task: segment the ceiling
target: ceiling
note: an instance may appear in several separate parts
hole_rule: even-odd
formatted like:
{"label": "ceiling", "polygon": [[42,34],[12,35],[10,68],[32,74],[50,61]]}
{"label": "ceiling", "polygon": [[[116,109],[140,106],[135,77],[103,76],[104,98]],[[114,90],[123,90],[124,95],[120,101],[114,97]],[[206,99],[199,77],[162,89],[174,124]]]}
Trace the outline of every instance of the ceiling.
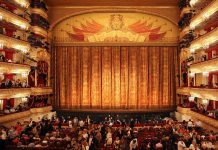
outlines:
{"label": "ceiling", "polygon": [[66,6],[76,6],[74,7],[83,6],[177,6],[178,0],[45,0],[47,4],[49,7]]}

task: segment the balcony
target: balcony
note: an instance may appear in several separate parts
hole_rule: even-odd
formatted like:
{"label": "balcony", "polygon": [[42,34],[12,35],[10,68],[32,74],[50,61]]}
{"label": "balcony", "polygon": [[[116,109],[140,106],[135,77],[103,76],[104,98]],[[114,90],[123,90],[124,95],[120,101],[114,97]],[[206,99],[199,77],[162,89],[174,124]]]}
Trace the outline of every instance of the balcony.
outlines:
{"label": "balcony", "polygon": [[216,28],[210,32],[207,33],[191,42],[190,51],[193,52],[202,48],[206,49],[210,47],[208,46],[212,46],[215,45],[218,41],[218,27]]}
{"label": "balcony", "polygon": [[21,119],[32,117],[33,118],[36,120],[38,118],[33,117],[36,116],[38,114],[45,114],[51,112],[52,108],[52,106],[48,106],[46,107],[36,108],[32,108],[26,111],[14,113],[6,115],[0,116],[0,123],[5,123],[10,122],[15,120],[16,117],[16,120]]}
{"label": "balcony", "polygon": [[218,0],[215,0],[212,2],[207,6],[198,14],[191,19],[190,26],[191,29],[197,28],[199,26],[213,15],[218,11]]}
{"label": "balcony", "polygon": [[181,19],[182,18],[184,14],[189,13],[190,13],[191,9],[190,7],[184,7],[181,12],[180,15]]}
{"label": "balcony", "polygon": [[28,65],[23,64],[19,64],[4,62],[0,62],[0,71],[1,73],[16,74],[23,74],[21,73],[29,74],[30,70],[30,66]]}
{"label": "balcony", "polygon": [[216,59],[213,59],[201,62],[195,63],[190,65],[190,69],[191,73],[199,73],[208,72],[217,71],[218,69],[218,58],[214,58]]}
{"label": "balcony", "polygon": [[191,96],[200,98],[205,99],[215,100],[218,101],[218,89],[202,88],[187,87],[185,88],[178,88],[177,90],[177,94],[186,95],[191,95]]}
{"label": "balcony", "polygon": [[10,12],[10,11],[0,7],[0,15],[2,19],[7,20],[7,21],[12,23],[18,26],[19,26],[24,30],[26,30],[30,27],[29,20],[26,19],[20,16],[19,16],[16,14],[12,12]]}
{"label": "balcony", "polygon": [[7,47],[8,48],[13,48],[19,50],[23,52],[27,52],[30,48],[30,44],[26,41],[18,39],[11,37],[1,34],[0,35],[0,44]]}
{"label": "balcony", "polygon": [[7,99],[14,98],[29,97],[31,94],[31,88],[11,88],[7,89],[0,89],[0,99]]}
{"label": "balcony", "polygon": [[39,35],[45,38],[49,35],[48,34],[46,30],[38,26],[32,26],[31,29],[33,33],[34,31],[34,33]]}
{"label": "balcony", "polygon": [[0,89],[0,99],[5,99],[16,98],[29,97],[31,95],[37,96],[38,95],[47,95],[52,94],[52,88],[50,87],[35,87],[31,88],[14,88]]}
{"label": "balcony", "polygon": [[31,13],[39,14],[41,16],[46,19],[48,19],[48,16],[46,11],[42,9],[38,8],[32,8],[31,11]]}
{"label": "balcony", "polygon": [[177,107],[177,112],[181,113],[182,114],[190,116],[195,119],[199,120],[204,123],[206,123],[206,125],[212,126],[214,128],[218,129],[218,121],[215,119],[208,116],[206,116],[197,112],[193,111],[189,108],[187,108]]}
{"label": "balcony", "polygon": [[33,87],[35,88],[31,88],[31,95],[37,96],[38,95],[47,95],[52,94],[52,90],[53,91],[51,87]]}
{"label": "balcony", "polygon": [[190,32],[190,30],[189,26],[188,26],[184,28],[180,33],[179,39],[181,40],[184,36]]}

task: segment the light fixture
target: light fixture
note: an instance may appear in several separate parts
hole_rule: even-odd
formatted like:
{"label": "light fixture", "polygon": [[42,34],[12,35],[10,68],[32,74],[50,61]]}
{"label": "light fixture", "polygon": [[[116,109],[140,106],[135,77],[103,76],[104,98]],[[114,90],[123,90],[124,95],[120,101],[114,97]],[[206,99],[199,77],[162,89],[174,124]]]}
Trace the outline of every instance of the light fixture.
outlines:
{"label": "light fixture", "polygon": [[207,42],[206,41],[203,45],[203,49],[208,49],[209,47],[209,43]]}
{"label": "light fixture", "polygon": [[192,8],[198,1],[199,0],[190,0],[190,4]]}
{"label": "light fixture", "polygon": [[3,19],[3,16],[1,14],[0,16],[0,21],[4,20]]}
{"label": "light fixture", "polygon": [[209,72],[203,72],[203,76],[206,77],[210,76],[209,75]]}
{"label": "light fixture", "polygon": [[189,73],[190,78],[191,77],[194,77],[195,75],[195,73]]}
{"label": "light fixture", "polygon": [[4,47],[4,43],[3,42],[1,43],[0,41],[0,49],[3,49]]}
{"label": "light fixture", "polygon": [[207,105],[209,102],[207,99],[203,99],[202,102],[202,103]]}
{"label": "light fixture", "polygon": [[28,75],[28,73],[23,73],[21,74],[22,78],[26,78]]}
{"label": "light fixture", "polygon": [[28,99],[26,97],[22,97],[24,98],[21,98],[22,103],[23,102],[27,102]]}
{"label": "light fixture", "polygon": [[190,102],[193,102],[195,98],[194,96],[190,96],[189,99]]}

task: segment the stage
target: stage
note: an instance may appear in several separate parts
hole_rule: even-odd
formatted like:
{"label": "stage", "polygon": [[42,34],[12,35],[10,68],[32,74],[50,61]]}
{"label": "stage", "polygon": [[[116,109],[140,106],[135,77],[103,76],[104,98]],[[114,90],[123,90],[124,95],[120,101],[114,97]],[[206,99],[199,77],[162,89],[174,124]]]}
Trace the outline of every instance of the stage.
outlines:
{"label": "stage", "polygon": [[95,120],[97,122],[103,121],[104,119],[110,115],[111,117],[116,118],[118,115],[120,119],[125,119],[129,120],[129,118],[137,118],[141,122],[143,123],[149,121],[147,120],[152,120],[155,118],[174,117],[174,113],[176,109],[176,108],[169,108],[167,109],[146,109],[142,110],[138,109],[56,109],[57,115],[58,116],[63,116],[67,118],[79,117],[80,119],[84,119],[89,115],[91,119]]}

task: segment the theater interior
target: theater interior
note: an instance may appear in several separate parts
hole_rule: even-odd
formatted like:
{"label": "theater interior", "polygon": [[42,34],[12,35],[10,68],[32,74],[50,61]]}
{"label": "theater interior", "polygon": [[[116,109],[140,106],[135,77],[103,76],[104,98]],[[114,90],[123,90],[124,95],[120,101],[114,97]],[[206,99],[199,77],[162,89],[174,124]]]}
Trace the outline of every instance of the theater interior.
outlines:
{"label": "theater interior", "polygon": [[218,150],[218,0],[82,0],[0,0],[0,149],[7,150],[27,149],[72,150]]}

